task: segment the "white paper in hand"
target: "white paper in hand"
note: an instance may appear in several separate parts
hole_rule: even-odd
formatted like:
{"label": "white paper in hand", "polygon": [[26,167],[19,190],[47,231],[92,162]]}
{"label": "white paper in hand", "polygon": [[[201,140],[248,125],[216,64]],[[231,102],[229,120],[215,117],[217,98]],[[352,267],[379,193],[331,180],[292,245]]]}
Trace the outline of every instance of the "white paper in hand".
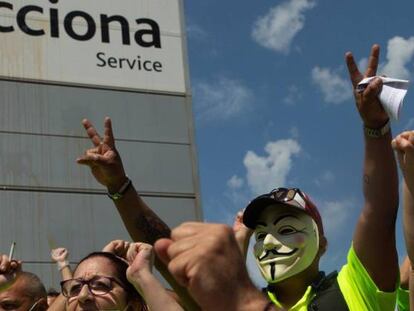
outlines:
{"label": "white paper in hand", "polygon": [[[402,107],[404,98],[407,92],[409,81],[385,77],[380,77],[383,82],[383,86],[381,91],[378,96],[380,101],[383,106],[389,117],[395,120],[398,120],[400,111]],[[356,92],[363,92],[370,82],[372,80],[377,77],[373,77],[365,78],[357,85]]]}

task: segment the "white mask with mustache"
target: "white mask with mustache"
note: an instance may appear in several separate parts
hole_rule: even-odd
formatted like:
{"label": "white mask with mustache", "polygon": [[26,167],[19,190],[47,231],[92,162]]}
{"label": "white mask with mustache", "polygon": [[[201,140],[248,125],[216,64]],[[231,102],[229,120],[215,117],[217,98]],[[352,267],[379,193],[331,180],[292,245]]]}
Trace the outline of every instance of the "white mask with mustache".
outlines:
{"label": "white mask with mustache", "polygon": [[273,205],[265,208],[259,216],[255,231],[256,243],[254,247],[254,253],[256,258],[256,262],[260,270],[262,275],[268,283],[274,284],[293,276],[303,271],[311,265],[317,255],[319,248],[319,237],[317,224],[308,214],[294,209],[279,205]]}

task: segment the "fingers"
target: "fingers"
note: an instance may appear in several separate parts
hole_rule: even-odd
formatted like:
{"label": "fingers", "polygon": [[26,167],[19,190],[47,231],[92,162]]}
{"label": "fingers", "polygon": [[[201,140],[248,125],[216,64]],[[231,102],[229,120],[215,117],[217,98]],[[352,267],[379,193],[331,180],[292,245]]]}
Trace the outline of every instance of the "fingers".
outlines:
{"label": "fingers", "polygon": [[10,261],[7,255],[1,255],[0,260],[1,260],[0,265],[0,272],[4,273],[5,272],[9,269],[10,265]]}
{"label": "fingers", "polygon": [[174,258],[187,251],[193,249],[197,246],[199,241],[195,239],[189,238],[178,241],[167,248],[167,252],[169,259]]}
{"label": "fingers", "polygon": [[126,259],[126,257],[128,250],[130,246],[130,242],[122,240],[116,240],[112,241],[105,246],[102,251],[105,252],[109,252],[114,254],[118,256]]}
{"label": "fingers", "polygon": [[347,52],[345,55],[345,58],[348,69],[349,74],[353,87],[355,88],[359,82],[364,78],[358,69],[357,65],[351,52]]}
{"label": "fingers", "polygon": [[381,78],[375,78],[370,82],[366,88],[363,93],[364,98],[370,101],[376,100],[376,99],[378,95],[381,91],[383,83]]}
{"label": "fingers", "polygon": [[156,242],[154,245],[154,249],[157,256],[161,261],[162,262],[167,266],[170,261],[170,259],[167,252],[168,249],[173,242],[172,240],[163,238],[156,241]]}
{"label": "fingers", "polygon": [[345,58],[349,73],[350,78],[354,88],[356,87],[359,82],[363,79],[363,77],[368,77],[375,76],[377,71],[379,61],[380,49],[379,45],[374,44],[371,49],[371,53],[368,61],[368,65],[364,76],[361,73],[359,70],[354,58],[351,52],[348,52],[345,54]]}
{"label": "fingers", "polygon": [[101,138],[92,124],[88,119],[84,119],[83,118],[82,123],[86,131],[88,136],[92,142],[96,147],[99,146],[102,141]]}
{"label": "fingers", "polygon": [[379,60],[380,48],[378,44],[374,44],[371,49],[371,53],[368,62],[368,66],[364,76],[368,77],[375,76],[377,71]]}
{"label": "fingers", "polygon": [[397,157],[401,168],[403,171],[412,166],[414,155],[414,131],[407,131],[398,135],[391,143],[394,150],[396,150]]}
{"label": "fingers", "polygon": [[52,249],[52,254],[59,255],[63,254],[64,253],[68,251],[64,248],[55,248],[57,249]]}
{"label": "fingers", "polygon": [[138,242],[136,243],[131,243],[128,249],[127,253],[126,258],[128,262],[133,262],[134,260],[137,256],[139,254],[145,257],[147,254],[150,259],[152,256],[153,251],[152,253],[153,248],[152,245],[145,243]]}
{"label": "fingers", "polygon": [[392,143],[392,147],[395,149],[403,149],[405,148],[414,146],[414,131],[405,131],[401,133],[397,136],[397,137],[393,139]]}
{"label": "fingers", "polygon": [[187,222],[182,224],[178,227],[172,230],[171,234],[171,238],[173,241],[180,240],[187,237],[197,234],[201,223],[195,222]]}
{"label": "fingers", "polygon": [[137,255],[139,250],[139,244],[141,243],[131,243],[127,251],[126,258],[126,259],[129,263],[133,262]]}
{"label": "fingers", "polygon": [[120,256],[123,257],[125,256],[130,245],[130,242],[126,241],[117,241],[114,246],[114,252],[115,254]]}
{"label": "fingers", "polygon": [[18,260],[20,261],[12,260],[10,264],[10,266],[12,270],[12,271],[19,272],[22,270],[22,261]]}
{"label": "fingers", "polygon": [[92,154],[86,154],[80,157],[76,160],[78,164],[85,165],[87,165],[91,167],[97,166],[101,164],[106,164],[107,161],[105,156],[99,154],[95,154],[91,153]]}
{"label": "fingers", "polygon": [[51,250],[51,258],[56,261],[64,260],[66,259],[68,255],[68,251],[64,248],[56,248]]}
{"label": "fingers", "polygon": [[393,148],[400,151],[407,151],[414,148],[414,138],[413,136],[406,138],[402,136],[399,136],[393,140],[392,143]]}
{"label": "fingers", "polygon": [[168,269],[180,285],[187,287],[189,283],[189,279],[187,275],[187,271],[193,264],[191,259],[193,255],[193,253],[191,249],[190,249],[173,258],[169,263],[168,265]]}
{"label": "fingers", "polygon": [[108,117],[106,117],[104,121],[104,138],[103,143],[107,145],[112,148],[116,147],[115,146],[115,141],[113,133],[111,119]]}
{"label": "fingers", "polygon": [[235,219],[235,221],[240,222],[244,221],[243,220],[243,218],[244,210],[241,210],[237,212]]}
{"label": "fingers", "polygon": [[20,271],[22,262],[20,261],[12,260],[11,261],[7,255],[0,255],[0,274],[8,274],[14,272]]}

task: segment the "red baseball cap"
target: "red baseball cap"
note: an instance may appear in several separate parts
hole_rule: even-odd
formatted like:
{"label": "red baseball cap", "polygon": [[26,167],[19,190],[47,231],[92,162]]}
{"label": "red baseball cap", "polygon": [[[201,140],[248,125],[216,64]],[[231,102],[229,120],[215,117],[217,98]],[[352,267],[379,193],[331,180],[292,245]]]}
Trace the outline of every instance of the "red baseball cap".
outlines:
{"label": "red baseball cap", "polygon": [[278,207],[294,208],[304,212],[310,216],[317,224],[320,235],[324,235],[322,220],[319,212],[315,204],[311,200],[308,195],[298,188],[277,188],[268,193],[258,196],[250,202],[244,211],[243,218],[243,222],[248,228],[255,229],[258,217],[263,210],[270,205],[278,204]]}

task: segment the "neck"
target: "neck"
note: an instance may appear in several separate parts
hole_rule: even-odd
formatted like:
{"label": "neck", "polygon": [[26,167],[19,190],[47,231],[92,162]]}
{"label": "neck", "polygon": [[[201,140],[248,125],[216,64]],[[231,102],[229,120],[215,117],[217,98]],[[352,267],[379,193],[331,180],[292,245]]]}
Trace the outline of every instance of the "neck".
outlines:
{"label": "neck", "polygon": [[307,289],[318,276],[319,270],[317,266],[312,268],[312,266],[300,273],[287,279],[272,285],[274,292],[278,300],[282,305],[285,308],[289,309],[295,305],[303,296]]}

